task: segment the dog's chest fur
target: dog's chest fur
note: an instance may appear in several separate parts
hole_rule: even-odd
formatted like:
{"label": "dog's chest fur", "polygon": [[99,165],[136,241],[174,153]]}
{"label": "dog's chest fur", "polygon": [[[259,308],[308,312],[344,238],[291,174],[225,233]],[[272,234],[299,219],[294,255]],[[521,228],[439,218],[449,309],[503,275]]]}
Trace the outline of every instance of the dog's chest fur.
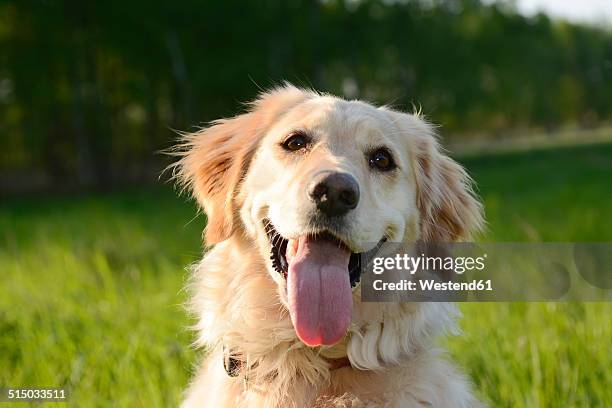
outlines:
{"label": "dog's chest fur", "polygon": [[[329,358],[347,356],[347,341],[326,350],[307,347],[298,340],[287,311],[279,300],[278,285],[267,270],[264,258],[246,239],[231,239],[210,250],[202,261],[195,266],[191,287],[193,294],[191,309],[197,315],[198,343],[210,351],[192,386],[184,407],[220,406],[269,407],[307,407],[432,406],[474,406],[475,402],[463,377],[451,366],[439,357],[437,349],[424,347],[415,343],[409,356],[376,370],[361,370],[351,367],[330,370]],[[244,367],[236,377],[229,377],[223,366],[225,348],[236,350],[244,360]],[[365,349],[372,346],[363,340],[355,339],[354,347],[371,356],[375,351]],[[428,329],[414,325],[415,334]]]}

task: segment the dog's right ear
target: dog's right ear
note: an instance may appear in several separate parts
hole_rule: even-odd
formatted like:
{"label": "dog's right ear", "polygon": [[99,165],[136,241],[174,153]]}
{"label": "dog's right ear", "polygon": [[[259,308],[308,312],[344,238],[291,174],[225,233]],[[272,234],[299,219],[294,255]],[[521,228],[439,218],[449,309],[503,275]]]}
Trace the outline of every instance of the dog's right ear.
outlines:
{"label": "dog's right ear", "polygon": [[189,189],[207,214],[207,222],[205,237],[207,244],[211,245],[225,240],[231,236],[235,228],[237,215],[235,199],[240,184],[259,143],[260,138],[277,118],[289,109],[313,94],[290,85],[285,85],[263,94],[254,102],[250,104],[251,108],[247,113],[232,118],[215,121],[210,127],[185,135],[177,150],[182,158],[174,164],[174,176],[184,188]]}

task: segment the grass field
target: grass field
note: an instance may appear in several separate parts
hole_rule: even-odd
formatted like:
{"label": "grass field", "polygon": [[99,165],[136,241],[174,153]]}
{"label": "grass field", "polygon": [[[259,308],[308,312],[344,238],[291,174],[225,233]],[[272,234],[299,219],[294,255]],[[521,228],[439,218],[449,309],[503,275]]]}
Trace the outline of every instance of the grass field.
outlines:
{"label": "grass field", "polygon": [[[189,347],[191,336],[181,303],[186,299],[182,289],[186,276],[183,267],[199,257],[204,217],[194,218],[194,205],[176,197],[169,188],[150,191],[51,198],[11,199],[0,205],[0,386],[67,387],[72,390],[69,407],[176,407],[198,356]],[[469,372],[481,394],[494,407],[612,407],[612,303],[520,303],[516,304],[464,304],[463,335],[446,341],[455,359]],[[477,181],[485,203],[489,228],[482,241],[612,241],[612,144],[606,144],[465,159],[464,163]]]}

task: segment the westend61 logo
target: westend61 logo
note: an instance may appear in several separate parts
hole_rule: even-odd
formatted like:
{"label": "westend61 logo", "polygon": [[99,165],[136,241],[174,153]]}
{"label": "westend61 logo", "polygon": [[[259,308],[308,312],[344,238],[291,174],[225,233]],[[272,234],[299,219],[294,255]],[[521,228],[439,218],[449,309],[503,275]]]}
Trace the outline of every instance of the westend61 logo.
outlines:
{"label": "westend61 logo", "polygon": [[454,272],[461,275],[467,271],[481,271],[485,269],[485,262],[487,254],[481,256],[475,257],[428,256],[423,253],[419,256],[412,256],[408,254],[399,254],[389,257],[375,257],[372,261],[372,273],[379,275],[388,270],[401,270],[413,275],[418,272],[429,272],[438,271]]}

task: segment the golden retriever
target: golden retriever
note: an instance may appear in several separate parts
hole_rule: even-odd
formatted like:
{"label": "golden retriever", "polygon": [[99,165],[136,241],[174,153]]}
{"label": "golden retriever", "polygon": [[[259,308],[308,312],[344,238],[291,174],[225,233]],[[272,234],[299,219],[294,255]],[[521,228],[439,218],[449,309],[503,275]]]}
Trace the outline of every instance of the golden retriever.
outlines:
{"label": "golden retriever", "polygon": [[472,192],[470,180],[463,168],[440,151],[433,126],[418,116],[358,101],[349,101],[286,84],[263,94],[251,104],[248,113],[215,122],[209,127],[185,136],[175,174],[195,197],[207,214],[206,243],[213,246],[193,269],[191,310],[197,315],[197,345],[206,347],[207,355],[187,392],[182,407],[479,407],[466,378],[449,363],[436,345],[435,336],[453,328],[458,312],[450,303],[361,303],[353,259],[384,240],[395,242],[452,242],[467,239],[482,223],[482,207]]}

